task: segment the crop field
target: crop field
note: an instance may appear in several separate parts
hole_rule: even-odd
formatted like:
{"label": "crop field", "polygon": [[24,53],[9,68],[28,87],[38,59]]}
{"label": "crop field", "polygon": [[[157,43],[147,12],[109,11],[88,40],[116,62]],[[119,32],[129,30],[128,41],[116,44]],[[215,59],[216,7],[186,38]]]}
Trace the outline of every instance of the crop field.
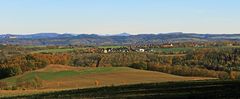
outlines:
{"label": "crop field", "polygon": [[[126,67],[110,67],[88,68],[74,68],[67,66],[61,66],[51,65],[44,69],[26,73],[22,75],[12,77],[1,80],[1,81],[6,82],[10,85],[14,86],[15,85],[17,80],[20,79],[27,81],[29,80],[33,80],[36,76],[43,80],[44,82],[43,86],[37,90],[40,92],[44,92],[49,89],[54,90],[72,89],[81,88],[88,88],[97,87],[123,85],[131,84],[148,83],[164,82],[175,81],[183,81],[200,80],[213,79],[215,78],[195,77],[185,77],[172,75],[159,72],[146,71],[142,70],[138,70]],[[8,93],[15,93],[19,91],[20,90],[12,91],[8,90],[10,91],[5,91],[0,94],[3,96],[10,96],[13,95]],[[24,91],[24,94],[36,93],[38,93],[38,91],[34,90],[35,91],[31,91],[27,90],[29,91]],[[96,81],[100,82],[97,86],[96,83],[95,85]],[[18,94],[23,94],[23,93],[18,92],[20,93]]]}
{"label": "crop field", "polygon": [[136,99],[143,98],[153,98],[170,99],[168,98],[175,99],[196,99],[194,98],[201,99],[205,98],[210,99],[235,99],[240,98],[240,81],[228,81],[214,80],[211,80],[207,81],[199,81],[177,82],[155,83],[140,84],[128,85],[114,86],[95,88],[80,89],[68,90],[53,92],[38,94],[21,96],[13,97],[9,97],[10,99],[21,98],[42,98],[46,99],[59,98],[112,98],[132,98]]}

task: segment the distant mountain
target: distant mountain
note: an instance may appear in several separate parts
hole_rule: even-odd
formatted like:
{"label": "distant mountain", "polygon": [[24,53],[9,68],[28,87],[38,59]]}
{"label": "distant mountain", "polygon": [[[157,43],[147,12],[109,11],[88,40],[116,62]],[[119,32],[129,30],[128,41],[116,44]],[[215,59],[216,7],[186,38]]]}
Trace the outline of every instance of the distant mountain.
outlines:
{"label": "distant mountain", "polygon": [[147,34],[131,35],[127,33],[123,33],[114,35],[107,35],[87,34],[81,34],[77,35],[67,34],[47,33],[41,33],[26,35],[14,35],[10,34],[0,35],[0,44],[8,44],[29,45],[79,45],[83,45],[81,44],[88,45],[120,45],[141,44],[157,44],[173,42],[197,42],[218,41],[222,41],[226,40],[235,41],[239,41],[240,43],[240,34],[201,34],[189,33],[176,32],[172,33],[168,33],[162,34],[163,33],[157,34]]}
{"label": "distant mountain", "polygon": [[112,35],[115,36],[131,36],[131,34],[127,33],[119,33],[121,34]]}
{"label": "distant mountain", "polygon": [[5,39],[10,38],[11,38],[14,39],[12,38],[17,39],[36,39],[51,38],[56,38],[67,37],[71,37],[74,35],[70,34],[65,34],[51,33],[36,33],[38,34],[34,34],[20,35],[16,35],[10,34],[0,35],[0,38],[7,38]]}
{"label": "distant mountain", "polygon": [[57,37],[62,34],[52,33],[37,33],[39,34],[26,35],[23,37],[30,38],[34,38],[32,39],[37,38],[52,38]]}
{"label": "distant mountain", "polygon": [[122,33],[118,34],[99,34],[99,36],[130,36],[132,34],[126,33]]}
{"label": "distant mountain", "polygon": [[6,35],[0,35],[1,40],[2,39],[7,38],[16,38],[16,35],[8,34],[4,34]]}

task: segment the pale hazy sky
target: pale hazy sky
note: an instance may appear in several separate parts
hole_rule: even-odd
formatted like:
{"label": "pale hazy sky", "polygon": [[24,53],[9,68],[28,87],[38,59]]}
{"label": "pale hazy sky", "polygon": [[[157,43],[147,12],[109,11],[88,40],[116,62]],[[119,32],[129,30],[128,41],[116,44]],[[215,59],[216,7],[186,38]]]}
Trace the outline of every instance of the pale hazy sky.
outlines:
{"label": "pale hazy sky", "polygon": [[126,32],[134,34],[141,33],[151,33],[182,32],[209,33],[240,33],[240,0],[0,0],[0,33],[33,33],[46,32],[69,33],[97,33],[112,34]]}

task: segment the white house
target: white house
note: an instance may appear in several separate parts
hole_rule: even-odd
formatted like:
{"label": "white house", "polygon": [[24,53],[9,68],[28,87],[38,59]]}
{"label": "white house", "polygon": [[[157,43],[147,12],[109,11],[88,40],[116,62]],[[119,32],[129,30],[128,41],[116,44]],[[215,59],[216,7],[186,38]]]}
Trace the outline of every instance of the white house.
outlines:
{"label": "white house", "polygon": [[108,53],[108,49],[107,51],[105,48],[104,53]]}
{"label": "white house", "polygon": [[175,45],[171,44],[165,44],[163,45],[162,46],[162,47],[167,48],[173,47]]}
{"label": "white house", "polygon": [[145,52],[145,49],[139,49],[139,52]]}

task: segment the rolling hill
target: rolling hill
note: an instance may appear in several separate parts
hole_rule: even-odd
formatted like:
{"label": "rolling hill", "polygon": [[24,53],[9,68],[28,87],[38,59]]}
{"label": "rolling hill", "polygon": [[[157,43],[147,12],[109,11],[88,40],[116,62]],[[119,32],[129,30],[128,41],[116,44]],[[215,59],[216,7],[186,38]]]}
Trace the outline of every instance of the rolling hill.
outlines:
{"label": "rolling hill", "polygon": [[171,43],[177,42],[196,42],[217,41],[225,41],[223,40],[239,41],[240,39],[240,34],[203,34],[187,33],[178,32],[174,33],[170,33],[162,34],[164,33],[156,34],[145,34],[131,35],[127,33],[124,33],[116,35],[107,35],[87,34],[81,34],[77,35],[69,34],[46,33],[42,33],[27,35],[14,35],[10,34],[0,35],[0,44],[7,44],[28,45],[78,45],[121,45],[142,44],[166,43],[173,42]]}
{"label": "rolling hill", "polygon": [[[212,79],[214,78],[194,77],[187,77],[177,76],[169,74],[159,72],[155,72],[142,70],[138,70],[126,67],[104,67],[94,68],[74,67],[59,65],[50,65],[45,68],[36,71],[30,72],[25,73],[25,74],[8,78],[1,80],[0,81],[2,81],[6,82],[10,85],[15,85],[17,80],[20,79],[25,81],[32,80],[37,76],[39,78],[44,82],[42,87],[37,90],[33,89],[28,90],[23,92],[23,93],[18,91],[20,90],[12,91],[3,91],[1,92],[3,96],[14,95],[9,93],[13,93],[26,94],[32,93],[35,93],[54,90],[74,89],[79,88],[90,88],[106,86],[135,84],[144,83],[164,82],[177,81],[181,81],[202,80]],[[96,85],[96,80],[100,84]]]}

